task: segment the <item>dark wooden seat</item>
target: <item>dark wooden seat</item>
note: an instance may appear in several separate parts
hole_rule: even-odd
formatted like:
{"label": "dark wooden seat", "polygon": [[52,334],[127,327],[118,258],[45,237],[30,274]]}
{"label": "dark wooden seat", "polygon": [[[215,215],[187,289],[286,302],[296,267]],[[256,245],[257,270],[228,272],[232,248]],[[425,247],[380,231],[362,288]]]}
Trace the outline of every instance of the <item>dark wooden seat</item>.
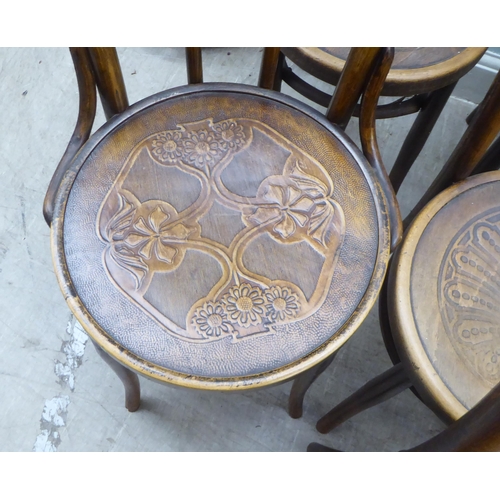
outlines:
{"label": "dark wooden seat", "polygon": [[[401,97],[395,101],[378,106],[376,118],[390,118],[419,112],[406,138],[390,172],[391,183],[397,193],[411,167],[423,148],[455,86],[459,79],[471,70],[485,52],[487,48],[443,47],[436,48],[426,47],[395,48],[394,61],[383,88],[382,95]],[[325,82],[337,85],[350,48],[322,48],[284,47],[281,51],[281,70],[274,84],[276,90],[280,89],[283,80],[296,91],[320,105],[328,107],[332,97],[302,79],[287,66],[286,57],[304,71]],[[359,115],[359,106],[353,110],[355,116]]]}
{"label": "dark wooden seat", "polygon": [[[380,161],[374,134],[374,110],[390,61],[391,51],[372,51],[377,65],[366,94],[362,124],[363,145],[372,165],[341,130],[306,105],[274,91],[236,84],[198,84],[161,92],[129,107],[115,52],[104,49],[74,49],[73,54],[81,91],[80,119],[70,146],[50,185],[43,212],[51,226],[53,255],[58,281],[70,309],[89,334],[101,354],[125,382],[127,407],[131,412],[139,407],[139,385],[136,373],[184,387],[213,390],[239,390],[261,387],[296,378],[292,407],[301,411],[304,392],[361,323],[378,295],[388,262],[391,239],[399,239],[400,223],[388,221],[395,210],[391,191]],[[95,107],[95,82],[99,87],[109,121],[89,138]],[[188,50],[189,82],[201,81],[201,61],[196,51]]]}
{"label": "dark wooden seat", "polygon": [[[388,96],[401,96],[408,97],[433,91],[456,82],[469,71],[479,60],[487,48],[443,47],[434,48],[426,47],[396,47],[393,64],[385,82],[381,95]],[[317,48],[291,47],[280,49],[285,56],[306,72],[330,84],[337,85],[348,55],[351,48],[341,48],[323,47]],[[286,82],[286,74],[283,78]]]}
{"label": "dark wooden seat", "polygon": [[[381,294],[380,307],[381,326],[394,367],[365,385],[319,420],[316,428],[325,434],[354,415],[397,394],[411,386],[421,399],[446,422],[456,421],[479,402],[500,380],[500,310],[498,304],[500,289],[500,173],[496,170],[466,178],[472,172],[486,169],[483,160],[489,153],[488,149],[500,130],[500,75],[497,76],[473,120],[442,171],[413,213],[417,214],[406,231],[403,241],[392,258],[388,280]],[[497,155],[496,163],[488,160],[488,167],[499,168],[500,159]],[[465,179],[449,187],[436,196],[436,192],[461,178]]]}

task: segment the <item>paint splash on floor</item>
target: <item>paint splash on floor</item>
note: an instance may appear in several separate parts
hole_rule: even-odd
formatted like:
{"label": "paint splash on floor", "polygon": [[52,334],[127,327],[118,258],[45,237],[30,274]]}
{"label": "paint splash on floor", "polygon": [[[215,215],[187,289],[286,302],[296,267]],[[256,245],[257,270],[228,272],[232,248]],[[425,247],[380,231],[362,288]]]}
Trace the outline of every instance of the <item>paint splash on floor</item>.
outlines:
{"label": "paint splash on floor", "polygon": [[36,452],[55,452],[61,441],[59,429],[65,426],[67,413],[67,409],[70,403],[70,398],[66,395],[60,395],[46,401],[43,409],[40,427],[42,432],[37,436],[33,449]]}
{"label": "paint splash on floor", "polygon": [[[40,432],[36,439],[33,447],[33,451],[38,452],[56,452],[61,442],[60,429],[66,425],[66,419],[70,402],[69,395],[61,394],[49,400],[46,400],[40,421]],[[67,387],[73,392],[75,387],[75,371],[81,365],[88,337],[83,329],[73,316],[70,317],[66,331],[69,336],[69,340],[62,341],[61,351],[66,355],[66,362],[55,361],[54,370],[63,389]]]}
{"label": "paint splash on floor", "polygon": [[68,386],[73,393],[75,386],[75,370],[81,365],[88,337],[84,330],[73,316],[68,323],[67,332],[70,338],[62,343],[61,350],[66,356],[66,361],[63,363],[59,361],[55,361],[55,365],[54,370],[59,379],[59,382],[63,387]]}

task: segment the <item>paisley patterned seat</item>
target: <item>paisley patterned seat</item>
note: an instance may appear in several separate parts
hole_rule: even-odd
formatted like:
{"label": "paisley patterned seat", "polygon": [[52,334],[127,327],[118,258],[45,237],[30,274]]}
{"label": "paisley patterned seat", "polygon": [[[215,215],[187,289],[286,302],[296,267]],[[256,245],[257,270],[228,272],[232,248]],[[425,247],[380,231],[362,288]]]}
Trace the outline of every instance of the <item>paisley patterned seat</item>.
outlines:
{"label": "paisley patterned seat", "polygon": [[[125,381],[128,409],[136,410],[140,401],[137,373],[162,381],[187,387],[215,390],[235,390],[266,386],[294,378],[317,366],[324,366],[355,331],[376,300],[387,266],[390,249],[389,206],[376,171],[344,133],[305,104],[273,91],[235,84],[199,84],[162,92],[122,110],[84,143],[76,157],[56,173],[55,180],[60,181],[52,212],[49,189],[45,213],[51,224],[56,274],[68,304],[103,356]],[[87,84],[87,102],[92,100],[93,74],[99,75],[99,51],[73,52],[83,94]],[[390,62],[386,55],[373,78],[371,103],[375,103]],[[94,63],[94,73],[84,70]]]}
{"label": "paisley patterned seat", "polygon": [[392,331],[402,361],[412,364],[411,380],[426,403],[447,420],[456,420],[472,407],[500,381],[500,310],[498,297],[500,292],[500,204],[500,175],[495,172],[472,177],[458,186],[445,191],[424,209],[414,222],[395,258],[395,265],[391,270],[389,297]]}

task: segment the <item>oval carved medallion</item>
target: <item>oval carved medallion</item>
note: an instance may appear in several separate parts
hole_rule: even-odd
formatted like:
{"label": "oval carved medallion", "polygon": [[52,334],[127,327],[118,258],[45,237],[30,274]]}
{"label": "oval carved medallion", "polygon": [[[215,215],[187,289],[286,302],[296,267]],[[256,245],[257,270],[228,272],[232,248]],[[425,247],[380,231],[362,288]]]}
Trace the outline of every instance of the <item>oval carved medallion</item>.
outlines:
{"label": "oval carved medallion", "polygon": [[441,267],[438,283],[438,293],[442,318],[448,335],[457,353],[473,373],[492,386],[500,381],[500,208],[482,214],[466,224],[457,235],[445,254]]}

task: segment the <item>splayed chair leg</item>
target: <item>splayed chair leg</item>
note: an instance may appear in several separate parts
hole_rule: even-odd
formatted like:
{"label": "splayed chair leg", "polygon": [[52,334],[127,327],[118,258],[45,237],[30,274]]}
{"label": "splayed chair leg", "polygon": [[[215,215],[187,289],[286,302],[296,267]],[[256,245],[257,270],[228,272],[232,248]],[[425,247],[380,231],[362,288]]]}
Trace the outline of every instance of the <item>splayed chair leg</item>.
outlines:
{"label": "splayed chair leg", "polygon": [[431,93],[416,118],[402,146],[398,156],[390,173],[390,179],[396,194],[411,167],[422,150],[450,96],[456,84],[455,83]]}
{"label": "splayed chair leg", "polygon": [[326,433],[355,415],[392,397],[398,394],[412,385],[401,363],[400,363],[370,381],[334,408],[319,420],[316,427],[319,432]]}
{"label": "splayed chair leg", "polygon": [[288,413],[293,418],[300,418],[303,413],[303,401],[307,391],[312,384],[328,367],[331,364],[337,353],[334,354],[322,362],[301,374],[295,378],[292,387],[289,398],[289,408]]}
{"label": "splayed chair leg", "polygon": [[109,355],[93,341],[94,346],[97,352],[100,356],[113,370],[123,383],[125,390],[125,407],[130,412],[134,412],[140,407],[140,384],[138,376],[133,372],[119,363]]}

